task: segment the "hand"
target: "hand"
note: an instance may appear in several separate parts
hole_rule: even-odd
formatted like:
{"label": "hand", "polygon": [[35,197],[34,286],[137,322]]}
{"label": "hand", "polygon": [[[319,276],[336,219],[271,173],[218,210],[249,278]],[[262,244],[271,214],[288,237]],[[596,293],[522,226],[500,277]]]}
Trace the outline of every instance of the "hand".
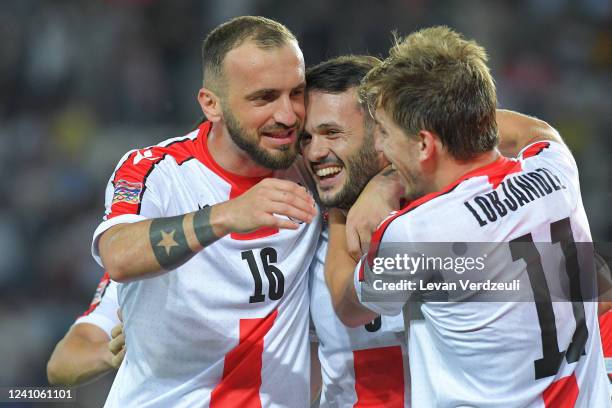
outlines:
{"label": "hand", "polygon": [[347,244],[349,253],[356,261],[366,252],[369,247],[372,234],[380,224],[393,211],[400,209],[400,199],[404,194],[404,190],[399,181],[396,172],[387,167],[380,173],[374,177],[370,181],[366,186],[355,203],[348,212],[346,223]]}
{"label": "hand", "polygon": [[109,343],[108,347],[113,356],[110,363],[115,369],[119,368],[125,356],[126,351],[125,342],[125,337],[123,331],[123,321],[122,316],[120,308],[117,313],[121,322],[112,329],[111,334],[112,338]]}
{"label": "hand", "polygon": [[305,222],[310,223],[317,213],[314,200],[304,187],[290,181],[271,178],[267,178],[258,183],[239,197],[214,206],[211,212],[211,221],[213,225],[218,225],[222,230],[220,236],[230,233],[244,233],[254,231],[263,227],[269,227],[295,230],[299,227],[299,223]]}

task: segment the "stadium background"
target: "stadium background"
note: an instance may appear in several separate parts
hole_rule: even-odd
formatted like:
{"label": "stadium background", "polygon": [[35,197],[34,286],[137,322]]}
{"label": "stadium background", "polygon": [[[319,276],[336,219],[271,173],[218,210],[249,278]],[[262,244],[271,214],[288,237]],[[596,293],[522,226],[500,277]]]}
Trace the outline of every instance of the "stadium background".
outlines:
{"label": "stadium background", "polygon": [[[384,57],[390,45],[392,28],[404,34],[429,25],[446,24],[486,46],[497,85],[500,106],[541,117],[558,128],[574,152],[581,172],[583,197],[595,240],[611,242],[612,234],[610,211],[612,184],[610,164],[612,117],[612,2],[607,0],[441,1],[415,0],[347,1],[312,0],[302,3],[273,0],[154,1],[150,0],[75,1],[5,0],[0,3],[0,225],[0,387],[12,385],[33,386],[46,384],[45,365],[53,347],[77,315],[86,309],[102,270],[91,258],[89,247],[92,233],[102,216],[104,187],[118,159],[130,148],[143,147],[187,132],[201,115],[195,97],[201,82],[200,43],[208,31],[221,22],[238,15],[262,15],[282,21],[298,36],[308,65],[343,53],[369,53]],[[108,377],[79,391],[79,406],[100,405],[112,378]]]}

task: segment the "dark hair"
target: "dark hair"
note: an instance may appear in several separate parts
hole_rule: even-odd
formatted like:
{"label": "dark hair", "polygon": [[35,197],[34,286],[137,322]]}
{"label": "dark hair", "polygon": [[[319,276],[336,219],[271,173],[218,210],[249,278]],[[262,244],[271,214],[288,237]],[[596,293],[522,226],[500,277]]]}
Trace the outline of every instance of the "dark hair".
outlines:
{"label": "dark hair", "polygon": [[331,93],[340,93],[344,92],[350,88],[358,86],[369,71],[381,63],[381,60],[373,56],[359,55],[350,55],[333,58],[306,69],[306,91],[316,90]]}
{"label": "dark hair", "polygon": [[487,57],[485,50],[474,41],[469,41],[447,27],[440,26],[421,30],[395,42],[387,59],[367,75],[361,88],[361,97],[367,102],[371,112],[380,106],[407,135],[415,135],[421,130],[428,130],[436,133],[447,150],[455,159],[466,160],[493,149],[498,143],[496,116],[496,95],[494,82],[486,65]]}
{"label": "dark hair", "polygon": [[202,57],[204,82],[207,87],[219,92],[222,84],[223,72],[223,61],[228,52],[241,45],[248,40],[252,40],[259,48],[266,49],[280,47],[291,41],[298,41],[289,29],[280,23],[264,17],[254,16],[240,16],[220,25],[210,32],[205,39],[202,46]]}

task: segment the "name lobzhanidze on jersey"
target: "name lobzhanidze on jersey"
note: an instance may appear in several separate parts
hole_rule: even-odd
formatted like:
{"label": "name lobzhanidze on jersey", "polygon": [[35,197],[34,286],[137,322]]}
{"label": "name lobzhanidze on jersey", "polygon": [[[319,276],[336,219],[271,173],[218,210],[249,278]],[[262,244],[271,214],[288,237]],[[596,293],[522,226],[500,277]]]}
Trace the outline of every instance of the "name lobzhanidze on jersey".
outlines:
{"label": "name lobzhanidze on jersey", "polygon": [[496,189],[483,195],[479,195],[464,203],[466,207],[477,221],[482,228],[490,222],[494,222],[512,212],[516,211],[521,207],[533,201],[544,197],[554,192],[567,188],[560,180],[558,176],[549,169],[545,168],[539,168],[534,171],[519,174],[511,177],[501,182],[500,186]]}

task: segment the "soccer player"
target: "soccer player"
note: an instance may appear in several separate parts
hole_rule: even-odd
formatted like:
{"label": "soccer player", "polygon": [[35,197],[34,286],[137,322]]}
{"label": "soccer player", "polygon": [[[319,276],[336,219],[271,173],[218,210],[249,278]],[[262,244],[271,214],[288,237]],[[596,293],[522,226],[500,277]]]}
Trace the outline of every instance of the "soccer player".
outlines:
{"label": "soccer player", "polygon": [[[345,56],[326,61],[308,69],[306,73],[306,127],[300,138],[300,146],[308,169],[315,181],[320,202],[325,206],[349,210],[370,179],[382,170],[387,163],[374,149],[374,122],[359,102],[357,89],[365,74],[381,62],[377,58],[366,56]],[[335,316],[324,277],[324,262],[327,249],[327,231],[324,229],[311,270],[310,284],[311,302],[311,314],[319,344],[318,353],[321,365],[322,387],[320,407],[366,406],[403,407],[408,399],[407,363],[403,349],[403,317],[376,317],[372,322],[355,328],[348,328]],[[398,208],[401,192],[393,194],[397,184],[393,182],[390,189],[379,188],[380,194],[390,203],[381,219],[390,211]]]}
{"label": "soccer player", "polygon": [[[377,314],[396,315],[402,310],[409,321],[408,339],[413,407],[479,406],[496,407],[600,407],[610,406],[597,323],[597,303],[580,301],[579,276],[574,242],[591,242],[591,236],[582,204],[575,160],[556,131],[545,123],[500,142],[519,150],[516,160],[502,157],[497,150],[496,95],[483,48],[445,27],[434,27],[411,34],[391,48],[390,57],[367,75],[363,91],[377,122],[376,146],[400,173],[400,180],[416,200],[383,222],[373,236],[369,254],[357,265],[347,252],[342,213],[330,211],[330,238],[325,275],[336,311],[343,322],[354,327],[372,320]],[[501,280],[513,276],[523,277],[523,283],[538,282],[532,287],[536,302],[449,302],[442,299],[422,297],[422,303],[410,302],[411,291],[403,291],[403,302],[377,296],[360,278],[369,277],[379,250],[387,243],[402,243],[409,248],[423,248],[421,242],[491,242],[493,262],[486,263],[487,272]],[[552,302],[546,280],[554,274],[559,279],[559,268],[567,277],[575,302]],[[546,248],[544,242],[562,243],[562,250],[549,249],[543,257],[537,250]],[[463,294],[480,300],[485,294],[480,290]],[[428,278],[421,269],[410,279]],[[520,115],[507,113],[514,120],[520,123]],[[442,280],[455,274],[452,269]],[[498,115],[497,123],[505,120]]]}
{"label": "soccer player", "polygon": [[123,313],[127,352],[108,397],[106,406],[207,407],[248,406],[296,407],[309,405],[308,296],[308,271],[322,227],[313,198],[307,191],[308,175],[301,161],[293,162],[297,154],[296,140],[304,120],[304,61],[294,34],[281,24],[261,17],[239,17],[215,28],[203,43],[204,84],[197,97],[208,120],[192,133],[125,154],[111,177],[106,194],[106,216],[94,234],[93,255],[108,271],[113,280],[119,281],[119,302]]}
{"label": "soccer player", "polygon": [[105,273],[100,281],[88,310],[76,320],[64,337],[56,346],[47,365],[47,374],[49,384],[73,386],[83,384],[119,367],[122,357],[120,341],[122,337],[117,339],[113,345],[119,346],[117,350],[108,349],[114,332],[121,331],[121,323],[117,314],[118,310],[116,283],[110,280],[109,274]]}

